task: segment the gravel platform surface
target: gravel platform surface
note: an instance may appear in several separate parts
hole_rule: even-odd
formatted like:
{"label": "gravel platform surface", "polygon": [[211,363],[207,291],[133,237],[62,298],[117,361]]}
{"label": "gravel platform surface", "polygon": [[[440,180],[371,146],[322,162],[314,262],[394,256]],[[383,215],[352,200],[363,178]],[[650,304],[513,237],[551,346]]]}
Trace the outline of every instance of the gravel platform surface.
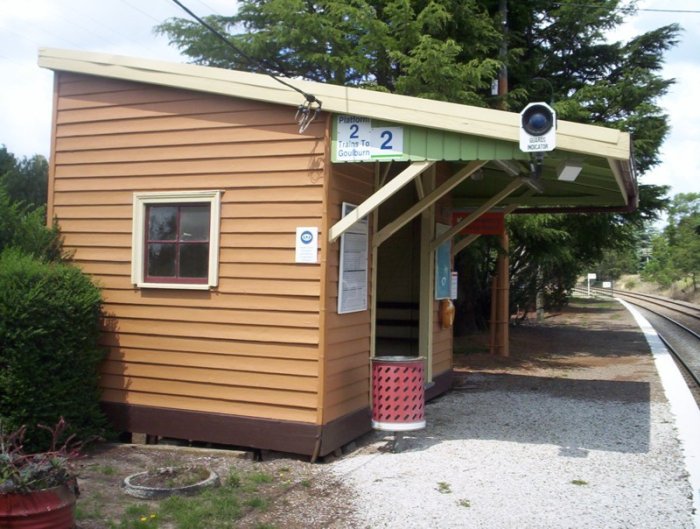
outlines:
{"label": "gravel platform surface", "polygon": [[[548,529],[693,529],[691,492],[671,412],[647,347],[631,317],[622,307],[612,307],[598,315],[575,313],[546,325],[547,342],[529,339],[543,329],[516,331],[511,339],[517,346],[512,360],[497,362],[482,359],[457,371],[456,390],[428,404],[426,430],[406,433],[399,452],[392,452],[393,435],[381,431],[368,435],[356,450],[329,465],[329,469],[355,492],[350,500],[357,517],[357,527],[375,528]],[[534,352],[532,343],[541,343]]]}

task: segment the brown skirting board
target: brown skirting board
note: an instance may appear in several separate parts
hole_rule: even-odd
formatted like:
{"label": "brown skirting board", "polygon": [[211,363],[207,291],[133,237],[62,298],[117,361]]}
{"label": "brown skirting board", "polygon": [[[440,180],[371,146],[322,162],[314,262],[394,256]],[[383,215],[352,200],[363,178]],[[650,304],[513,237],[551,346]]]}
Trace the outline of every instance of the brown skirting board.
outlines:
{"label": "brown skirting board", "polygon": [[312,456],[317,448],[317,456],[324,456],[371,430],[370,412],[368,408],[361,409],[333,421],[323,426],[307,423],[276,420],[183,410],[103,402],[102,408],[114,427],[119,431],[144,433],[150,435],[237,446],[255,449],[271,450]]}
{"label": "brown skirting board", "polygon": [[[142,406],[108,402],[102,402],[103,410],[118,431],[143,433],[158,436],[276,451],[322,457],[352,441],[371,430],[371,413],[369,408],[363,408],[332,421],[322,426],[309,423],[285,421],[174,409]],[[425,391],[427,401],[449,390],[452,380],[451,370],[436,376],[433,385]]]}

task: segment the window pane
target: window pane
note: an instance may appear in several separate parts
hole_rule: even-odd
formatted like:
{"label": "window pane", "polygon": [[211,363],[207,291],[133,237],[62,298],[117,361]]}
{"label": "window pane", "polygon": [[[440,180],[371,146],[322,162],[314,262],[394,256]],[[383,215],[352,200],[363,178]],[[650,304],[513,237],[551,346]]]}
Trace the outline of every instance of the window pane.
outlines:
{"label": "window pane", "polygon": [[180,240],[185,241],[207,241],[209,237],[210,205],[197,205],[195,206],[182,206],[180,214]]}
{"label": "window pane", "polygon": [[175,240],[176,236],[177,214],[177,207],[171,206],[150,206],[148,209],[148,240]]}
{"label": "window pane", "polygon": [[147,276],[156,277],[174,277],[176,268],[175,263],[176,244],[165,244],[153,243],[148,245],[148,255]]}
{"label": "window pane", "polygon": [[208,277],[208,268],[209,244],[205,243],[196,243],[192,244],[182,244],[180,247],[180,277],[195,278],[204,278]]}

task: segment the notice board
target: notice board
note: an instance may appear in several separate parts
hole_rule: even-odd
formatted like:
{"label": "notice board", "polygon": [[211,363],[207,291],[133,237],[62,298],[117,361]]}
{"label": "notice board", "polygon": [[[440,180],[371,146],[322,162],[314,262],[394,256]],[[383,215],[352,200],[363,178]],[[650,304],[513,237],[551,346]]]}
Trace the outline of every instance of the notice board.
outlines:
{"label": "notice board", "polygon": [[[353,224],[340,238],[340,260],[339,267],[338,300],[337,313],[342,314],[367,310],[368,306],[368,220],[367,216]],[[358,206],[348,203],[342,203],[342,217],[353,211]]]}

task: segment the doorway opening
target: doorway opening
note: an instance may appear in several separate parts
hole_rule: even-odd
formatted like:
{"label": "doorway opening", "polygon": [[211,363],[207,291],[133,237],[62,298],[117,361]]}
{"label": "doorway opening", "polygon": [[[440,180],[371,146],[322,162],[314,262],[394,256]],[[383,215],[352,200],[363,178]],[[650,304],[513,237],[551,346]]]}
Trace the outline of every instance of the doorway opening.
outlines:
{"label": "doorway opening", "polygon": [[[375,356],[419,356],[419,328],[420,260],[421,220],[418,216],[381,244],[377,250],[376,301]],[[378,224],[379,230],[393,220],[415,203],[417,199],[415,189],[411,186],[406,186],[381,205],[378,211]]]}

